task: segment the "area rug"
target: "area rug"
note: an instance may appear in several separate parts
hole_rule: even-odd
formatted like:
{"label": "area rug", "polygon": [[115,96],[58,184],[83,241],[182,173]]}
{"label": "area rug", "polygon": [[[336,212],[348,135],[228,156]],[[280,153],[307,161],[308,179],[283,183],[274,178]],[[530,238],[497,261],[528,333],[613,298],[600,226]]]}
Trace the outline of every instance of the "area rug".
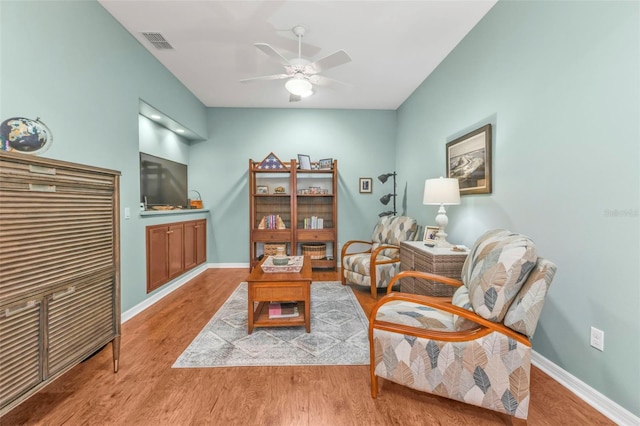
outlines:
{"label": "area rug", "polygon": [[309,365],[369,365],[368,320],[350,287],[341,285],[340,282],[313,282],[311,286],[311,332],[307,334],[304,327],[290,327],[256,328],[250,336],[247,331],[247,283],[243,281],[193,341],[174,363],[173,368],[192,368],[250,366]]}

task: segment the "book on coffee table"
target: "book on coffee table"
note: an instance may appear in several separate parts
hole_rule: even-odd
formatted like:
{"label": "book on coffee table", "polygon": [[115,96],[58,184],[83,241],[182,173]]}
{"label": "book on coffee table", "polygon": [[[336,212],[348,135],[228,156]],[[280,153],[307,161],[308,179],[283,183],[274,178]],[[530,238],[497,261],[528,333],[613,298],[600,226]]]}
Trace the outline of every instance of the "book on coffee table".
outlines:
{"label": "book on coffee table", "polygon": [[295,317],[299,316],[297,302],[271,302],[269,305],[269,318],[278,318]]}

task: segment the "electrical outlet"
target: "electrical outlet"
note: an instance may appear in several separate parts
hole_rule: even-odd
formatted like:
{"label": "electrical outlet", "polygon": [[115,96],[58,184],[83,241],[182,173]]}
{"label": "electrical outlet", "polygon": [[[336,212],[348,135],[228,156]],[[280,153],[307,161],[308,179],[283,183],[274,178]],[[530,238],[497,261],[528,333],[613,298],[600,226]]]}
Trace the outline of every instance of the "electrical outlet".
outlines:
{"label": "electrical outlet", "polygon": [[605,350],[604,349],[604,331],[598,329],[594,327],[591,327],[591,330],[590,345],[595,348],[601,351]]}

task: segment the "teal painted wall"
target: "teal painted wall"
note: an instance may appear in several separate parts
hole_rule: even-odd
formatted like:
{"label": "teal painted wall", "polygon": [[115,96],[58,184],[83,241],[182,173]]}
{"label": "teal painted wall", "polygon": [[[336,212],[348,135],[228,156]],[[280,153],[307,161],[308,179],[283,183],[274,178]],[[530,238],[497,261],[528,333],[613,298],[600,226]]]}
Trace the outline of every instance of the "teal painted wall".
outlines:
{"label": "teal painted wall", "polygon": [[125,220],[121,210],[121,260],[122,310],[126,310],[146,299],[145,244],[144,226],[162,221],[158,217],[143,219],[139,218],[139,136],[138,111],[140,98],[201,135],[206,135],[206,108],[95,1],[10,1],[2,0],[0,4],[0,51],[2,68],[0,74],[0,115],[3,119],[14,116],[39,117],[52,131],[54,138],[52,147],[42,156],[113,169],[121,171],[121,208],[131,207],[131,219]]}
{"label": "teal painted wall", "polygon": [[209,263],[249,263],[249,222],[248,167],[249,159],[262,160],[272,151],[283,161],[297,159],[297,154],[308,154],[314,162],[323,158],[333,158],[338,160],[339,181],[338,196],[338,237],[340,245],[350,239],[361,239],[371,234],[379,212],[387,209],[377,200],[393,186],[388,182],[384,185],[374,181],[372,194],[359,194],[359,177],[374,177],[391,170],[395,163],[395,147],[396,111],[354,110],[325,110],[210,108],[208,119],[209,140],[190,144],[190,187],[202,193],[205,208],[212,210],[213,238],[209,243]]}
{"label": "teal painted wall", "polygon": [[[478,235],[489,228],[502,227],[527,234],[536,241],[540,254],[554,261],[559,267],[533,341],[534,350],[635,414],[640,416],[640,320],[639,251],[640,137],[640,2],[558,2],[500,1],[398,110],[397,168],[407,173],[409,211],[423,222],[434,223],[437,207],[421,205],[424,179],[445,174],[445,143],[487,122],[494,123],[493,158],[493,194],[463,196],[461,205],[448,208],[450,241],[471,245]],[[605,331],[605,349],[603,353],[589,346],[590,325]]]}
{"label": "teal painted wall", "polygon": [[152,155],[188,165],[190,145],[186,139],[149,119],[141,115],[138,116],[139,136],[139,151]]}
{"label": "teal painted wall", "polygon": [[[494,194],[463,197],[462,205],[449,207],[451,241],[470,245],[483,230],[500,226],[531,235],[542,253],[560,266],[533,343],[536,351],[634,413],[640,416],[640,380],[639,207],[640,29],[640,11],[638,2],[499,2],[398,111],[207,109],[95,1],[0,1],[0,117],[39,117],[52,129],[55,140],[46,157],[122,170],[121,205],[132,207],[132,219],[122,221],[122,305],[124,311],[145,300],[144,226],[183,218],[174,216],[139,219],[138,102],[142,99],[207,139],[189,144],[190,187],[199,190],[210,212],[184,218],[209,217],[209,263],[248,262],[248,158],[261,159],[272,151],[285,161],[303,152],[315,159],[330,157],[339,159],[339,242],[368,235],[383,206],[377,200],[391,188],[374,180],[372,195],[358,194],[358,177],[373,177],[398,167],[399,212],[417,217],[422,224],[433,224],[437,208],[421,204],[424,179],[445,174],[444,143],[485,122],[494,123]],[[591,324],[606,332],[604,353],[588,347]],[[16,65],[14,45],[29,54]],[[28,16],[29,30],[23,28]]]}

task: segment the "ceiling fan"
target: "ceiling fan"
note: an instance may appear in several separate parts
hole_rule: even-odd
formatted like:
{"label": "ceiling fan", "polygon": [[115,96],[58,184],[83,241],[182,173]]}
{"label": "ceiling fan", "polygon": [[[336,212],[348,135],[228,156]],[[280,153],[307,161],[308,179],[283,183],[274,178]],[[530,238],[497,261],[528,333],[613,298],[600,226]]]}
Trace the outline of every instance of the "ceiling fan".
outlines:
{"label": "ceiling fan", "polygon": [[268,56],[280,62],[285,67],[285,73],[251,78],[240,80],[242,82],[250,82],[260,80],[270,80],[287,79],[285,87],[290,94],[289,102],[295,102],[300,100],[313,94],[313,85],[329,85],[338,81],[319,75],[320,73],[351,61],[350,57],[344,50],[340,50],[318,60],[314,62],[301,58],[301,41],[306,31],[304,27],[299,25],[292,28],[292,31],[298,39],[298,57],[290,60],[266,43],[257,43],[253,45]]}

